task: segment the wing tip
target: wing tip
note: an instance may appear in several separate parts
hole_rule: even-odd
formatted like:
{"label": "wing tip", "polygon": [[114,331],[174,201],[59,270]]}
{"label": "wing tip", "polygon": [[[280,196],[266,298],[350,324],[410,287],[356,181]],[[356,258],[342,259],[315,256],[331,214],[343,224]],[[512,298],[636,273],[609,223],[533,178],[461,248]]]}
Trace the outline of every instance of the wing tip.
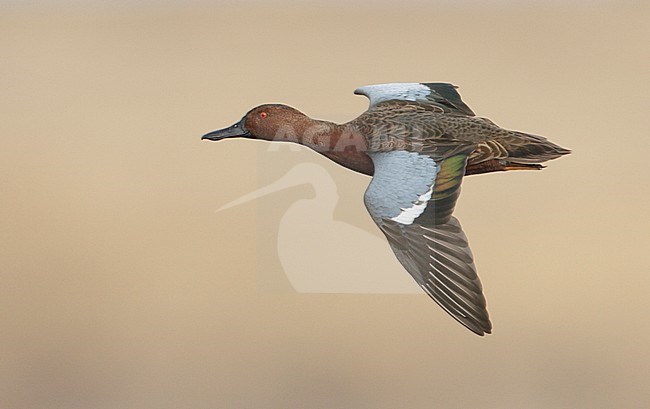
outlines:
{"label": "wing tip", "polygon": [[490,322],[488,320],[488,326],[483,328],[478,329],[474,329],[466,326],[467,328],[475,334],[481,337],[492,334],[492,326]]}
{"label": "wing tip", "polygon": [[444,311],[456,321],[473,333],[481,337],[492,333],[492,326],[487,309],[484,306],[482,313],[477,317],[471,318],[464,314],[453,311],[446,307],[443,301],[434,296],[434,292],[429,289],[426,284],[420,284],[420,286],[430,298],[434,300]]}
{"label": "wing tip", "polygon": [[483,322],[479,321],[473,321],[465,322],[452,314],[453,319],[454,318],[465,327],[473,333],[481,337],[492,334],[492,325],[490,320],[486,316],[486,321]]}

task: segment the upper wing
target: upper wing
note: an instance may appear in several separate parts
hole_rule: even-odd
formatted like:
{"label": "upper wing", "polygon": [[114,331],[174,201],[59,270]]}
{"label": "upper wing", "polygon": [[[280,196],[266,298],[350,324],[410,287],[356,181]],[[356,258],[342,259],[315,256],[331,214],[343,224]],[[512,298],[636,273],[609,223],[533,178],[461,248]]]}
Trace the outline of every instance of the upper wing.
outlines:
{"label": "upper wing", "polygon": [[399,261],[425,291],[449,314],[479,336],[492,331],[481,284],[473,262],[473,257],[466,238],[458,221],[451,215],[460,192],[460,186],[467,160],[467,152],[436,161],[429,156],[414,152],[394,151],[370,153],[375,166],[374,176],[364,196],[366,206],[374,220],[386,236]]}
{"label": "upper wing", "polygon": [[474,116],[473,112],[462,100],[456,89],[457,87],[449,83],[391,83],[387,84],[381,84],[364,86],[356,89],[354,93],[358,95],[366,95],[370,100],[370,106],[371,108],[380,103],[387,101],[410,101],[422,104],[430,105],[441,110],[443,112],[469,116]]}

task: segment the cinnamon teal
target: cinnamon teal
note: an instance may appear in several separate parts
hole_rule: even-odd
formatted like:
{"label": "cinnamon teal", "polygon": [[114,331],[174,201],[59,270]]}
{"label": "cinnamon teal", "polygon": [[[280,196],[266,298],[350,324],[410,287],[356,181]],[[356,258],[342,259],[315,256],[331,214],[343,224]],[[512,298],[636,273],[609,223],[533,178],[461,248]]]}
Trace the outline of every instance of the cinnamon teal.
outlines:
{"label": "cinnamon teal", "polygon": [[500,171],[543,169],[542,163],[571,152],[540,136],[503,129],[486,118],[476,117],[472,110],[463,102],[454,85],[447,83],[393,83],[366,86],[356,89],[355,94],[369,97],[370,105],[367,111],[348,123],[339,124],[313,119],[288,105],[266,104],[252,109],[237,123],[227,128],[208,133],[201,138],[215,141],[235,137],[297,143],[308,147],[349,169],[373,177],[364,195],[364,202],[372,218],[386,237],[398,260],[427,294],[450,315],[474,333],[483,335],[492,329],[481,284],[467,239],[458,220],[452,216],[463,176]]}

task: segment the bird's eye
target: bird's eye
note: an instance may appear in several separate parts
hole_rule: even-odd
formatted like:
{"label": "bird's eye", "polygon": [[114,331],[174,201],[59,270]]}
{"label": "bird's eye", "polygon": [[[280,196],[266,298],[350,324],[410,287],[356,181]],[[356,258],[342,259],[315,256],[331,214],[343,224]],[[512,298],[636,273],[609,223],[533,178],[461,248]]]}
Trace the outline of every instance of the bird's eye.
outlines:
{"label": "bird's eye", "polygon": [[260,115],[261,118],[264,119],[269,115],[265,112],[261,112]]}

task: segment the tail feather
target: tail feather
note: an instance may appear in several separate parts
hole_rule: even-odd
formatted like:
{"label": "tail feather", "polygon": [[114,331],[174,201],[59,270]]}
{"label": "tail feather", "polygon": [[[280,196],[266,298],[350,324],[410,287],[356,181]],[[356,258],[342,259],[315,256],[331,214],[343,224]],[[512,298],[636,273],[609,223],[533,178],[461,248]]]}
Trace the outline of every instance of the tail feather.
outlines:
{"label": "tail feather", "polygon": [[470,155],[465,175],[514,170],[539,170],[544,168],[541,163],[552,160],[572,152],[552,142],[542,136],[516,131],[509,131],[503,130],[498,136],[478,144],[474,151]]}
{"label": "tail feather", "polygon": [[538,164],[571,153],[571,151],[551,142],[545,138],[540,136],[521,132],[512,132],[512,134],[499,140],[500,144],[508,151],[508,161],[512,163],[521,164]]}
{"label": "tail feather", "polygon": [[536,163],[526,164],[512,163],[506,160],[499,160],[495,159],[473,164],[468,164],[465,175],[470,175],[494,172],[516,170],[542,170],[545,166]]}

